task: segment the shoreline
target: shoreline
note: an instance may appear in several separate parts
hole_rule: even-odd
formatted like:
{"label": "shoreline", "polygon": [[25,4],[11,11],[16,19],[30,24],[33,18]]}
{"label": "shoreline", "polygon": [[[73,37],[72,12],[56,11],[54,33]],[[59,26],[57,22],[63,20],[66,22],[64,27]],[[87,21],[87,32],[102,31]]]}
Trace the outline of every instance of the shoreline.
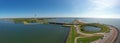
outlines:
{"label": "shoreline", "polygon": [[64,43],[66,43],[69,36],[69,34],[71,30],[69,28],[71,27],[68,27],[68,32],[66,33],[67,35],[65,37]]}
{"label": "shoreline", "polygon": [[119,32],[117,28],[116,27],[112,25],[108,25],[111,30],[111,33],[109,35],[111,36],[106,35],[108,36],[107,41],[106,39],[104,43],[114,43],[116,40],[118,36],[118,32]]}
{"label": "shoreline", "polygon": [[120,32],[118,28],[112,25],[110,25],[108,26],[114,27],[117,31],[117,35],[113,43],[117,43],[117,39],[120,39],[118,38],[120,34],[118,33]]}
{"label": "shoreline", "polygon": [[[109,26],[110,29],[113,29],[111,30],[112,34],[110,33],[112,35],[108,36],[106,37],[108,37],[107,40],[102,41],[105,43],[105,42],[108,43],[108,42],[111,43],[115,43],[117,40],[119,36],[119,32],[120,32],[117,27],[116,27],[112,25],[106,25]],[[67,43],[67,41],[69,37],[70,32],[70,28],[68,32],[69,33],[67,33],[65,42],[63,43]],[[100,39],[96,40],[96,41],[92,41],[95,42],[97,43],[98,42],[97,41],[101,43],[101,39],[100,41],[99,41],[98,40],[99,40]],[[109,39],[109,40],[108,41],[108,39]]]}
{"label": "shoreline", "polygon": [[103,38],[104,39],[98,39],[98,40],[91,42],[94,43],[115,43],[117,39],[119,36],[119,32],[118,28],[114,27],[116,26],[110,25],[106,25],[110,28],[110,32],[105,34]]}

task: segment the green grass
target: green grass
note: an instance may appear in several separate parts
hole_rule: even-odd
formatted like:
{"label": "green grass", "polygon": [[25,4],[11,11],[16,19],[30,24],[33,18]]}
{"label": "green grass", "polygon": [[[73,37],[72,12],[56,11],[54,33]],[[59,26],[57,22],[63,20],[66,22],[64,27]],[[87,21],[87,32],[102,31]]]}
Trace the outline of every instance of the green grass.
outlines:
{"label": "green grass", "polygon": [[79,38],[77,41],[78,43],[82,42],[80,43],[89,43],[93,41],[97,40],[103,37],[102,35],[98,35],[97,36],[87,37],[83,38]]}
{"label": "green grass", "polygon": [[78,35],[76,32],[75,28],[73,27],[75,26],[71,26],[71,28],[67,39],[66,43],[74,43],[75,36],[76,38]]}
{"label": "green grass", "polygon": [[14,21],[12,22],[19,23],[25,23],[23,22],[32,23],[37,23],[48,24],[47,19],[41,19],[29,18],[17,18],[12,20]]}
{"label": "green grass", "polygon": [[[110,30],[108,26],[101,24],[96,23],[93,23],[89,24],[79,25],[80,31],[88,34],[89,33],[89,34],[98,33],[96,32],[90,32],[84,30],[84,27],[87,26],[92,26],[97,27],[102,29],[99,31],[98,32],[108,33]],[[91,37],[90,37],[79,38],[77,41],[78,43],[82,42],[83,43],[88,43],[99,39],[103,37],[103,35],[96,35]],[[76,32],[75,28],[73,27],[75,26],[71,26],[71,27],[68,38],[67,37],[67,42],[65,43],[74,43],[75,36],[76,37],[78,37],[78,35]],[[80,37],[80,34],[79,36]]]}
{"label": "green grass", "polygon": [[102,27],[101,32],[105,32],[106,33],[110,32],[110,30],[108,26],[104,25],[103,26],[102,24],[101,29]]}

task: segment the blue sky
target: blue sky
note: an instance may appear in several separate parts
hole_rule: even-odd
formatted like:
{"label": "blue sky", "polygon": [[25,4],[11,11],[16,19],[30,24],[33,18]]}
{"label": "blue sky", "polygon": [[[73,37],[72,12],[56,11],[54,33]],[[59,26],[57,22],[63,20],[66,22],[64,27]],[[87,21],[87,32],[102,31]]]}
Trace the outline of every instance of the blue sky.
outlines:
{"label": "blue sky", "polygon": [[107,18],[119,18],[120,14],[120,3],[119,3],[120,1],[118,0],[105,0],[107,1],[103,0],[0,0],[0,18],[17,18],[21,17],[19,18],[24,17],[33,17],[34,14],[37,14],[37,17],[92,17]]}

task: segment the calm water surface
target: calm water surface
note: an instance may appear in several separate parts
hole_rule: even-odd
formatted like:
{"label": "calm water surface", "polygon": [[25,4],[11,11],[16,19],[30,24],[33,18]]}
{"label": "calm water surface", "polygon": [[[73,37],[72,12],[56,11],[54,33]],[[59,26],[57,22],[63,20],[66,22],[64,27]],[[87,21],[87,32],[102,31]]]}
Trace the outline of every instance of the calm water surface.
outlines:
{"label": "calm water surface", "polygon": [[85,26],[84,29],[86,31],[93,32],[97,32],[101,30],[101,28],[90,26]]}
{"label": "calm water surface", "polygon": [[33,24],[29,25],[19,24],[15,24],[12,22],[11,22],[0,20],[0,43],[64,43],[67,33],[69,29],[65,27],[63,27],[59,25],[45,24],[40,24],[34,25],[36,24],[32,25]]}
{"label": "calm water surface", "polygon": [[[69,30],[69,28],[60,26],[60,25],[45,24],[30,25],[19,24],[15,24],[12,22],[11,22],[0,20],[0,43],[64,43],[65,39],[66,36]],[[80,18],[82,19],[77,19],[83,22],[90,23],[100,23],[105,24],[112,25],[116,27],[120,30],[120,19],[92,19]],[[70,19],[60,18],[62,19],[52,19],[48,21],[57,22],[63,22],[70,23],[75,19],[71,18],[72,19],[68,18]],[[119,40],[120,40],[118,36],[117,42],[116,40],[116,43],[120,43]]]}

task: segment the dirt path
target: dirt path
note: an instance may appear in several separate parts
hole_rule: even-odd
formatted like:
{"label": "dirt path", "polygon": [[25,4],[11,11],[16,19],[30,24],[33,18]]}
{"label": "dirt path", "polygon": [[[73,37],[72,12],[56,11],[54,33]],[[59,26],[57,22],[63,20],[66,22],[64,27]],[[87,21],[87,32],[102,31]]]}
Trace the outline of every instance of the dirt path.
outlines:
{"label": "dirt path", "polygon": [[109,26],[111,30],[111,35],[110,33],[111,37],[110,35],[109,38],[103,43],[114,43],[114,42],[117,37],[118,33],[117,29],[111,26]]}
{"label": "dirt path", "polygon": [[114,42],[116,39],[118,35],[118,31],[115,27],[111,26],[109,26],[110,30],[110,32],[104,35],[103,39],[100,39],[96,41],[90,43],[114,43]]}
{"label": "dirt path", "polygon": [[[92,43],[114,43],[114,42],[118,35],[118,31],[115,27],[111,26],[109,26],[110,30],[110,32],[108,33],[100,33],[88,34],[81,32],[80,31],[78,26],[74,25],[75,28],[77,33],[80,34],[87,36],[93,36],[97,34],[99,34],[104,35],[103,39],[99,39],[95,41],[91,42]],[[77,43],[77,39],[82,38],[80,37],[76,37],[74,41],[74,43]]]}
{"label": "dirt path", "polygon": [[[77,33],[83,35],[87,37],[94,36],[97,34],[105,35],[103,34],[105,33],[100,33],[88,34],[81,32],[80,33],[80,28],[76,25],[74,25],[75,28]],[[78,39],[82,37],[77,37],[74,39],[74,43],[77,43],[77,39]]]}

